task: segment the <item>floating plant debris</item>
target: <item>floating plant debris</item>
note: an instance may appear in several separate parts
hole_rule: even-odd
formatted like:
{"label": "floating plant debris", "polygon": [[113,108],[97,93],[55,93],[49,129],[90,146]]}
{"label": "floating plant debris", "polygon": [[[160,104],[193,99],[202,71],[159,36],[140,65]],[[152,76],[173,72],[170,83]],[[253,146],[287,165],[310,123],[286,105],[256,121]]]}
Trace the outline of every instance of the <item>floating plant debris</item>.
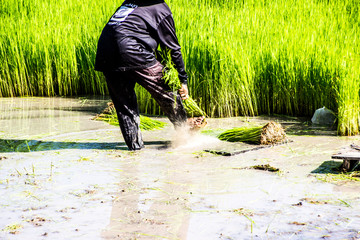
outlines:
{"label": "floating plant debris", "polygon": [[269,165],[270,164],[266,164],[264,165],[258,165],[250,167],[253,169],[260,170],[261,170],[273,172],[278,172],[279,170],[279,168],[276,168]]}

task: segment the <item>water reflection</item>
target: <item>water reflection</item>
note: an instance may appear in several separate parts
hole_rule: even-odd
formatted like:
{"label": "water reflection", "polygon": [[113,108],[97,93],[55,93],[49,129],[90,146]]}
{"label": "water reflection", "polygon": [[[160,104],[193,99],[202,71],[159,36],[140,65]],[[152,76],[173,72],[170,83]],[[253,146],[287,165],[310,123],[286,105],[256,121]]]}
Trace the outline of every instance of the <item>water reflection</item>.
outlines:
{"label": "water reflection", "polygon": [[106,103],[110,100],[106,97],[97,98],[93,97],[89,98],[65,98],[55,97],[53,98],[0,98],[0,137],[5,138],[20,138],[44,135],[52,135],[62,133],[88,130],[95,127],[89,123],[92,114],[94,116],[101,111],[106,107]]}
{"label": "water reflection", "polygon": [[[43,151],[58,150],[71,149],[106,150],[128,150],[127,146],[126,146],[125,142],[70,142],[50,141],[28,140],[0,139],[0,152],[28,152]],[[147,145],[159,145],[159,148],[164,148],[170,145],[170,141],[145,141],[144,144]]]}

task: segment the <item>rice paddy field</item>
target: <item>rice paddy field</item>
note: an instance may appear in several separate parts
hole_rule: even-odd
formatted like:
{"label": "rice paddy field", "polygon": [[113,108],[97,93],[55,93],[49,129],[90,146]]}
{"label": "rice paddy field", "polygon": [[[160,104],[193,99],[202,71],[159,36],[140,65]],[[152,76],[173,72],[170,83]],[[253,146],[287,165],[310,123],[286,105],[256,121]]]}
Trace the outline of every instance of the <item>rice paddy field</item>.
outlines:
{"label": "rice paddy field", "polygon": [[[0,240],[112,240],[116,239],[161,240],[240,240],[245,239],[304,240],[351,240],[360,239],[360,166],[354,171],[346,173],[339,171],[342,161],[331,158],[333,154],[350,151],[350,144],[360,142],[360,136],[338,137],[333,129],[317,129],[303,124],[302,118],[271,116],[223,118],[209,118],[205,131],[192,132],[174,129],[169,120],[164,117],[151,118],[168,123],[162,128],[150,131],[142,130],[145,148],[140,151],[128,151],[118,126],[111,125],[112,121],[97,121],[93,118],[108,106],[109,96],[89,97],[40,97],[0,98]],[[244,127],[255,125],[264,126],[271,119],[285,127],[290,141],[270,147],[240,142],[220,141],[212,132],[237,126]]]}
{"label": "rice paddy field", "polygon": [[[259,0],[195,0],[190,2],[183,0],[168,0],[167,2],[172,9],[188,75],[191,95],[210,117],[251,116],[263,114],[283,114],[295,116],[311,116],[316,109],[324,106],[336,112],[338,118],[337,127],[339,135],[354,135],[359,133],[360,113],[359,97],[360,53],[360,31],[359,0],[330,1],[320,0]],[[60,96],[89,95],[107,95],[107,90],[102,74],[93,70],[98,37],[105,23],[121,2],[106,0],[85,2],[76,0],[0,0],[0,97],[25,96]],[[140,111],[147,114],[161,114],[159,107],[143,89],[137,89]]]}

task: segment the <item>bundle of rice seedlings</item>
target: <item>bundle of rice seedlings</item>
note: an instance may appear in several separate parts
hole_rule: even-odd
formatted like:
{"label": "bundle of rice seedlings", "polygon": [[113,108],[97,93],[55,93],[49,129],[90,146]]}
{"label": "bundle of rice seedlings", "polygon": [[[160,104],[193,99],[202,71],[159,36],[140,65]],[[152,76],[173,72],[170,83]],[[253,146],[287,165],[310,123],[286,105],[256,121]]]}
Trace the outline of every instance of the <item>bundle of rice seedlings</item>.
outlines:
{"label": "bundle of rice seedlings", "polygon": [[166,123],[161,121],[155,120],[145,116],[141,115],[140,116],[140,129],[143,130],[149,130],[147,131],[161,129],[166,125]]}
{"label": "bundle of rice seedlings", "polygon": [[[109,101],[107,109],[106,107],[103,112],[95,117],[96,118],[93,119],[107,122],[112,125],[119,126],[119,124],[115,108],[112,102],[110,102]],[[140,129],[143,130],[147,130],[149,131],[163,128],[166,124],[165,122],[160,121],[141,115],[140,116]]]}
{"label": "bundle of rice seedlings", "polygon": [[93,119],[93,120],[104,121],[110,124],[115,126],[119,126],[118,119],[116,113],[115,108],[112,102],[108,102],[107,105],[109,106],[105,108],[101,113],[96,115]]}
{"label": "bundle of rice seedlings", "polygon": [[253,127],[248,127],[234,128],[226,131],[222,133],[217,138],[224,141],[235,142],[244,142],[256,144],[266,145],[270,145],[278,143],[286,140],[286,134],[280,123],[279,124],[272,121],[263,126]]}
{"label": "bundle of rice seedlings", "polygon": [[[178,77],[178,73],[171,59],[170,53],[169,50],[166,54],[162,53],[160,53],[162,58],[165,60],[163,62],[165,66],[164,74],[163,78],[168,85],[169,85],[173,92],[174,92],[178,91],[181,87],[181,83]],[[189,118],[207,116],[206,114],[190,96],[185,100],[183,100],[183,104]],[[203,122],[206,122],[204,117]]]}

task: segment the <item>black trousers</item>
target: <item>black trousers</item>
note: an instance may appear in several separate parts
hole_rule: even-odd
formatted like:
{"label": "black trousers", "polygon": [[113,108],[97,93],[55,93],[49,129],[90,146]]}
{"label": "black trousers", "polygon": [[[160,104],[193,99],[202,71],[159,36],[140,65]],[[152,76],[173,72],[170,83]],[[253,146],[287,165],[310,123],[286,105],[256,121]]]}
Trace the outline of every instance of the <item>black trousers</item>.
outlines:
{"label": "black trousers", "polygon": [[187,121],[186,111],[183,106],[181,98],[179,94],[175,96],[163,79],[163,67],[158,61],[156,64],[148,68],[136,70],[132,70],[120,72],[104,72],[109,92],[116,110],[122,134],[129,150],[138,150],[144,147],[142,137],[139,126],[140,126],[140,121],[139,112],[136,95],[134,89],[136,83],[138,83],[148,91],[160,106],[161,109],[175,126],[179,126]]}

